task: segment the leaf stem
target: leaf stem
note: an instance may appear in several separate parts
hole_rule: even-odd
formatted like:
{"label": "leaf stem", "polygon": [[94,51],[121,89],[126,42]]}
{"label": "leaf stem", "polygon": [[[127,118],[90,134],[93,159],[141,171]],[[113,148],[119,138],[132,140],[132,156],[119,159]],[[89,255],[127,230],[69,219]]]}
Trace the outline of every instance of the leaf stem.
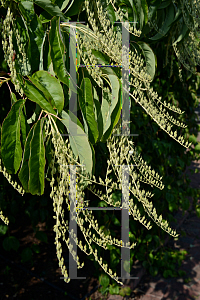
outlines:
{"label": "leaf stem", "polygon": [[42,110],[38,119],[38,121],[39,121],[43,112],[43,110]]}

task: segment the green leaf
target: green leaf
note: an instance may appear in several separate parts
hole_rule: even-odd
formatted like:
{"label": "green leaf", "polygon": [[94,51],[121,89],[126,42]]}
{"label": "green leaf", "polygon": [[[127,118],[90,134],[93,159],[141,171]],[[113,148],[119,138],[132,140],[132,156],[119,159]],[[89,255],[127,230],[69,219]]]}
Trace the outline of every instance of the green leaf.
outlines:
{"label": "green leaf", "polygon": [[[103,92],[101,111],[103,119],[103,134],[107,131],[111,124],[111,115],[114,109],[118,102],[119,98],[119,89],[120,87],[119,80],[116,75],[108,75],[109,79],[111,83],[112,89],[112,94]],[[109,100],[112,103],[110,104],[109,105]]]}
{"label": "green leaf", "polygon": [[46,11],[52,16],[55,16],[60,17],[62,22],[66,22],[68,20],[65,16],[61,11],[59,7],[60,6],[58,6],[54,4],[49,0],[34,0],[34,3],[41,7]]}
{"label": "green leaf", "polygon": [[119,293],[119,286],[114,286],[110,285],[109,289],[109,293],[112,295],[118,295]]}
{"label": "green leaf", "polygon": [[[49,34],[50,52],[51,60],[52,58],[53,69],[55,73],[59,80],[67,85],[72,91],[76,93],[74,86],[75,82],[71,77],[70,80],[71,84],[69,83],[69,79],[70,75],[67,71],[65,65],[66,58],[65,51],[65,46],[61,37],[59,18],[55,17],[51,20],[51,28]],[[69,53],[66,54],[69,56]]]}
{"label": "green leaf", "polygon": [[110,20],[111,24],[115,24],[114,23],[116,20],[115,12],[113,7],[111,3],[107,4],[107,1],[103,0],[101,0],[101,5],[103,9],[103,13],[107,13],[107,18]]}
{"label": "green leaf", "polygon": [[171,4],[171,0],[167,0],[169,1],[165,1],[160,5],[159,5],[158,9],[163,9],[167,7]]}
{"label": "green leaf", "polygon": [[148,44],[144,43],[145,42],[138,41],[137,44],[139,45],[142,50],[143,54],[145,58],[146,65],[148,74],[151,76],[152,79],[152,81],[155,75],[155,59],[156,57],[153,51]]}
{"label": "green leaf", "polygon": [[102,287],[101,286],[100,291],[103,296],[106,292],[106,295],[109,290],[109,288],[107,286],[106,288]]}
{"label": "green leaf", "polygon": [[26,139],[27,135],[28,130],[29,132],[27,121],[26,112],[25,105],[23,106],[24,110],[25,111],[21,110],[21,125],[20,123],[21,127],[22,139],[23,146],[25,146]]}
{"label": "green leaf", "polygon": [[21,256],[22,260],[20,260],[24,263],[30,260],[31,260],[32,256],[32,250],[28,247],[25,248],[25,250],[24,248],[21,254]]}
{"label": "green leaf", "polygon": [[[70,1],[71,0],[66,0],[62,1],[63,0],[60,1],[62,5],[60,9],[61,9],[62,12],[68,5],[68,9],[69,8],[68,3],[69,5],[69,1],[70,3],[71,1],[70,6],[72,5],[74,0]],[[60,6],[59,5],[59,7],[60,7]]]}
{"label": "green leaf", "polygon": [[21,14],[24,18],[25,19],[28,26],[30,25],[30,23],[34,17],[35,16],[34,7],[34,3],[31,1],[23,1],[18,3],[19,11],[20,9]]}
{"label": "green leaf", "polygon": [[[113,248],[110,252],[110,256],[111,266],[112,269],[115,269],[118,264],[120,260],[119,256],[117,256],[117,254],[114,250]],[[112,235],[112,232],[111,233]]]}
{"label": "green leaf", "polygon": [[0,225],[0,236],[5,235],[8,229],[8,226],[4,224],[2,225]]}
{"label": "green leaf", "polygon": [[29,175],[29,171],[28,162],[30,154],[30,144],[34,131],[34,125],[30,130],[27,137],[25,145],[25,149],[24,150],[22,164],[20,170],[18,174],[19,179],[22,184],[23,187],[26,192],[28,192],[28,187]]}
{"label": "green leaf", "polygon": [[34,71],[39,69],[40,61],[40,54],[42,49],[43,39],[45,34],[41,20],[38,18],[37,14],[35,14],[28,27],[28,32],[30,39],[30,41],[28,47],[28,57],[31,64],[31,72],[33,73]]}
{"label": "green leaf", "polygon": [[[81,128],[84,132],[84,128],[82,124],[78,118],[73,114],[70,113],[70,117],[73,122],[76,123],[77,121],[77,124],[80,128],[81,126]],[[69,110],[68,110],[66,112],[69,116]]]}
{"label": "green leaf", "polygon": [[164,23],[160,29],[160,30],[162,33],[161,35],[159,32],[153,37],[149,39],[151,40],[158,40],[162,38],[166,35],[170,28],[175,16],[175,9],[173,3],[171,3],[166,9],[166,18]]}
{"label": "green leaf", "polygon": [[63,110],[64,104],[64,95],[62,87],[58,80],[56,78],[46,71],[41,70],[36,72],[30,77],[29,78],[35,85],[44,95],[47,100],[51,105],[53,108],[57,108],[59,113]]}
{"label": "green leaf", "polygon": [[25,85],[23,88],[25,94],[31,101],[35,102],[44,110],[45,110],[50,113],[55,114],[55,112],[52,107],[51,105],[46,99],[42,91],[35,86],[31,81],[24,79],[25,81]]}
{"label": "green leaf", "polygon": [[121,224],[117,218],[116,216],[113,220],[113,224],[116,226],[121,226]]}
{"label": "green leaf", "polygon": [[146,0],[141,0],[141,4],[144,14],[144,24],[146,25],[148,21],[148,6]]}
{"label": "green leaf", "polygon": [[109,279],[108,275],[104,274],[100,276],[99,277],[99,282],[102,286],[104,290],[106,287],[108,287],[108,286],[110,282],[110,277]]}
{"label": "green leaf", "polygon": [[156,12],[156,11],[162,2],[162,0],[158,0],[153,3],[154,4],[149,5],[148,10],[148,16],[149,20],[150,20],[152,21]]}
{"label": "green leaf", "polygon": [[147,234],[145,238],[146,242],[149,242],[149,244],[152,240],[152,235],[151,234]]}
{"label": "green leaf", "polygon": [[151,252],[150,251],[149,256],[150,260],[153,261],[154,259],[153,253]]}
{"label": "green leaf", "polygon": [[101,111],[101,103],[100,103],[98,95],[94,86],[93,87],[93,94],[94,106],[95,118],[98,122],[98,126],[99,138],[102,136],[103,132],[103,121]]}
{"label": "green leaf", "polygon": [[41,231],[37,231],[35,237],[41,241],[47,243],[48,243],[48,238],[45,232]]}
{"label": "green leaf", "polygon": [[[91,147],[89,143],[87,135],[84,132],[78,124],[78,122],[73,122],[73,121],[69,115],[63,110],[61,114],[62,118],[61,122],[66,126],[67,130],[70,135],[69,136],[70,144],[72,148],[72,150],[75,156],[79,155],[80,162],[81,164],[85,164],[86,170],[86,172],[90,174],[91,175],[93,167],[92,152]],[[77,135],[72,135],[76,129],[77,127]],[[68,123],[70,122],[70,119],[72,123]]]}
{"label": "green leaf", "polygon": [[3,241],[3,247],[6,251],[10,251],[12,249],[16,251],[17,251],[20,245],[19,241],[16,237],[12,236],[8,236],[10,237],[6,237]]}
{"label": "green leaf", "polygon": [[73,0],[72,3],[65,13],[65,16],[68,16],[66,17],[70,16],[70,17],[78,14],[84,1],[85,0],[77,0],[75,1]]}
{"label": "green leaf", "polygon": [[12,91],[11,93],[11,100],[12,106],[17,100],[16,96]]}
{"label": "green leaf", "polygon": [[[126,5],[128,8],[128,15],[130,19],[131,22],[134,22],[133,25],[135,29],[136,29],[138,21],[140,21],[140,28],[142,28],[144,18],[144,14],[142,10],[142,12],[140,15],[140,11],[139,9],[138,11],[139,5],[141,10],[141,4],[139,0],[138,3],[134,3],[136,2],[132,0],[125,0],[127,1],[123,1]],[[129,22],[129,19],[128,20]]]}
{"label": "green leaf", "polygon": [[[26,23],[24,20],[23,16],[19,14],[20,15],[16,15],[16,22],[15,20],[16,30],[17,28],[20,36],[21,42],[25,45],[30,43],[30,40],[28,28]],[[17,74],[17,78],[22,84],[23,86],[23,77],[22,79],[22,83],[19,78],[21,75],[26,76],[31,73],[31,66],[28,55],[27,55],[26,59],[21,63],[18,62],[18,59],[15,59],[15,66]],[[22,59],[22,55],[17,46],[15,47],[14,45],[16,51],[16,55],[19,55]],[[27,50],[27,47],[26,48]]]}
{"label": "green leaf", "polygon": [[178,38],[177,39],[172,45],[174,45],[182,41],[186,35],[188,32],[189,34],[189,29],[185,23],[184,22],[181,30],[181,33],[180,33]]}
{"label": "green leaf", "polygon": [[141,0],[135,0],[134,3],[135,1],[135,5],[137,12],[138,18],[140,26],[140,30],[142,30],[144,22],[144,12],[141,5]]}
{"label": "green leaf", "polygon": [[200,143],[199,143],[195,146],[194,150],[195,152],[200,153]]}
{"label": "green leaf", "polygon": [[182,11],[182,9],[178,6],[177,8],[175,17],[172,23],[171,22],[171,26],[182,18],[183,18]]}
{"label": "green leaf", "polygon": [[167,278],[170,277],[168,276],[173,277],[173,274],[171,270],[165,270],[163,274],[163,277]]}
{"label": "green leaf", "polygon": [[45,158],[45,150],[42,131],[43,123],[44,119],[40,119],[34,126],[34,131],[31,142],[30,143],[30,150],[29,163],[28,161],[29,167],[29,178],[28,187],[31,194],[33,195],[37,194],[38,195],[42,195],[44,192],[44,183],[45,163],[46,163]]}
{"label": "green leaf", "polygon": [[45,151],[43,138],[42,129],[44,118],[40,120],[35,123],[29,132],[26,140],[24,153],[23,156],[22,165],[18,176],[26,192],[30,192],[33,195],[37,194],[38,195],[42,195],[44,192],[44,186],[45,160]]}
{"label": "green leaf", "polygon": [[32,116],[27,120],[27,123],[30,124],[34,123],[36,119],[36,113],[34,112]]}
{"label": "green leaf", "polygon": [[[111,115],[110,120],[107,124],[111,123],[108,129],[104,134],[101,139],[101,142],[106,142],[106,141],[110,136],[112,133],[113,129],[117,123],[118,123],[121,116],[121,98],[120,96],[122,92],[122,90],[120,87],[118,95],[118,99],[117,104],[115,102],[116,100],[114,95],[117,95],[114,93],[113,96],[113,97],[110,108]],[[113,106],[114,110],[112,112]],[[117,91],[112,91],[112,92],[116,92]],[[108,127],[108,125],[105,126]],[[114,106],[115,105],[116,104],[116,105],[115,107]],[[99,119],[100,120],[101,116]]]}
{"label": "green leaf", "polygon": [[3,163],[7,170],[12,173],[16,174],[20,166],[20,165],[22,158],[22,151],[20,137],[20,125],[22,109],[25,103],[25,100],[19,100],[13,104],[10,111],[5,119],[4,119],[2,127],[1,136],[1,154]]}
{"label": "green leaf", "polygon": [[130,260],[128,261],[125,260],[123,263],[123,267],[126,272],[129,273],[130,273]]}
{"label": "green leaf", "polygon": [[129,288],[131,287],[124,287],[126,288],[121,288],[119,292],[119,295],[123,296],[121,297],[130,296],[132,292],[133,291]]}
{"label": "green leaf", "polygon": [[83,78],[81,85],[82,95],[80,93],[79,98],[79,102],[81,109],[83,115],[87,123],[89,131],[89,137],[92,144],[95,144],[98,138],[98,132],[97,123],[95,119],[94,108],[93,98],[92,91],[92,86],[91,82],[89,78]]}
{"label": "green leaf", "polygon": [[197,140],[197,137],[193,136],[195,135],[190,135],[188,140],[191,144],[192,141],[192,144],[196,144]]}
{"label": "green leaf", "polygon": [[149,270],[150,274],[154,277],[158,274],[158,268],[156,267],[150,266]]}
{"label": "green leaf", "polygon": [[92,152],[92,158],[93,164],[92,175],[96,174],[95,173],[95,153],[94,148],[90,141],[89,141]]}

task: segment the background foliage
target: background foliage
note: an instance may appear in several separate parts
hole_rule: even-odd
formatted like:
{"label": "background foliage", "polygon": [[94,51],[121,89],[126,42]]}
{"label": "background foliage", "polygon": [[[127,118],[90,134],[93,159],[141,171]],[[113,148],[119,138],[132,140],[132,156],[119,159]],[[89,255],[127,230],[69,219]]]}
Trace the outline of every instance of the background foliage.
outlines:
{"label": "background foliage", "polygon": [[[195,146],[186,153],[185,148],[172,139],[164,132],[159,127],[142,109],[139,105],[131,101],[131,133],[138,133],[139,137],[134,137],[134,142],[145,161],[157,172],[162,176],[165,187],[162,191],[155,189],[151,192],[155,193],[153,201],[158,213],[163,215],[164,220],[174,221],[174,216],[179,207],[186,211],[189,207],[188,197],[192,195],[197,213],[199,215],[199,208],[196,204],[200,194],[198,190],[194,190],[189,187],[189,181],[184,172],[187,166],[194,160],[199,158],[200,147],[195,138],[199,130],[194,111],[198,104],[197,93],[200,84],[199,75],[190,74],[187,70],[183,69],[183,81],[181,82],[179,76],[179,65],[173,51],[169,52],[174,65],[173,74],[169,65],[163,68],[163,57],[165,57],[168,39],[173,27],[162,28],[166,36],[158,36],[152,40],[148,37],[157,35],[155,30],[150,30],[147,20],[151,16],[145,12],[152,6],[151,1],[141,1],[142,7],[140,14],[140,27],[142,34],[140,38],[132,37],[132,44],[144,45],[148,44],[154,52],[156,58],[155,62],[156,66],[154,78],[152,85],[164,101],[174,104],[186,113],[178,119],[189,126],[185,129],[178,130]],[[19,1],[11,1],[10,5],[18,19],[18,26],[23,36],[29,60],[22,74],[26,77],[26,72],[33,74],[40,69],[40,56],[41,46],[44,41],[44,50],[43,65],[45,71],[52,67],[49,52],[49,43],[47,39],[43,40],[45,32],[53,16],[60,16],[63,21],[68,17],[73,21],[80,20],[87,21],[83,1],[73,1],[71,6],[64,15],[60,12],[65,10],[69,1],[56,1],[51,2],[59,7],[60,11],[53,6],[47,9],[48,1],[34,1],[34,10],[29,10],[31,21],[28,28],[28,37],[18,15],[23,13],[24,6],[30,7],[31,2]],[[179,265],[186,253],[176,253],[163,247],[157,253],[155,249],[161,245],[167,236],[159,227],[155,226],[147,232],[142,225],[130,219],[130,232],[131,230],[130,242],[137,242],[137,246],[131,252],[131,264],[137,259],[142,262],[152,276],[161,271],[164,277],[170,276],[174,277],[183,275],[177,268],[175,262]],[[9,184],[1,173],[0,207],[11,223],[15,223],[18,211],[23,210],[30,219],[35,230],[39,221],[46,222],[48,228],[52,228],[52,204],[49,200],[50,186],[45,180],[45,190],[42,196],[27,195],[21,196]],[[94,214],[102,228],[113,236],[120,238],[120,213],[94,211]],[[95,152],[95,176],[104,178],[108,153],[106,143],[98,142],[93,144]],[[2,124],[14,102],[14,98],[5,82],[0,89],[0,96],[2,100],[0,115],[0,124]],[[15,237],[10,235],[8,225],[0,224],[0,233],[4,237],[2,245],[7,251],[17,251],[19,247],[19,241]],[[105,260],[109,262],[112,269],[117,269],[120,273],[120,249],[110,246],[110,253],[102,254]],[[26,107],[27,120],[34,116],[33,122],[38,119],[41,110],[36,102],[30,101]],[[132,20],[137,19],[129,1],[118,1],[116,5],[129,14],[127,19]],[[108,279],[104,280],[102,292],[119,293],[114,281]],[[2,74],[8,74],[10,70],[4,57],[3,51],[0,46],[0,70]],[[31,259],[31,253],[39,250],[33,247],[20,254],[23,262]],[[169,8],[173,1],[153,1],[161,4],[159,13]],[[68,108],[69,98],[67,85],[62,83],[65,98],[64,109]],[[37,231],[37,236],[42,242],[47,242],[45,234]],[[152,56],[152,52],[144,51],[144,57],[150,63]],[[104,206],[99,200],[93,197],[94,206]],[[0,7],[1,16],[4,20],[6,13],[6,8]],[[80,106],[77,114],[78,118],[83,124]],[[121,199],[121,193],[115,193],[112,198]],[[77,81],[80,88],[82,80],[81,74]],[[9,81],[10,90],[14,92],[14,85]],[[94,261],[97,271],[96,275],[99,274],[99,265]],[[19,182],[17,174],[12,174],[13,178]],[[113,12],[110,5],[108,11],[112,16]],[[45,166],[45,175],[47,175],[48,166]],[[105,8],[106,10],[106,1],[101,1]],[[16,100],[20,99],[20,95],[16,93]],[[100,278],[106,278],[105,274],[101,274]],[[166,271],[166,260],[169,264]],[[163,23],[159,20],[158,27]],[[99,247],[99,253],[104,251]],[[65,64],[69,67],[69,61]],[[27,124],[27,130],[31,126]],[[60,124],[60,130],[64,128]],[[147,190],[145,183],[143,188]],[[88,258],[94,260],[93,256]],[[87,192],[87,196],[91,195]]]}

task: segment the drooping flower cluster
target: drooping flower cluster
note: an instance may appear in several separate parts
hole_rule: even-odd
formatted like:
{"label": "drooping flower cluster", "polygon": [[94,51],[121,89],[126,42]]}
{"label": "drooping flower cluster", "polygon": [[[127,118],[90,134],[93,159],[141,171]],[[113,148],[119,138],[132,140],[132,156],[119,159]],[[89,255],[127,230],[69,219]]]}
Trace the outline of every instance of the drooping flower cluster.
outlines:
{"label": "drooping flower cluster", "polygon": [[[78,247],[88,255],[93,254],[95,258],[107,274],[120,284],[124,284],[118,280],[116,273],[113,274],[111,269],[109,269],[107,264],[102,264],[102,257],[98,258],[97,249],[94,250],[91,246],[93,242],[106,249],[108,244],[124,247],[132,248],[136,245],[135,243],[126,245],[121,241],[107,235],[98,228],[98,224],[90,210],[84,209],[88,207],[89,201],[84,201],[84,191],[86,187],[93,193],[110,206],[117,206],[124,208],[129,209],[129,213],[149,230],[153,227],[145,220],[145,216],[141,217],[140,212],[133,200],[128,201],[128,206],[120,206],[121,202],[115,203],[112,197],[113,190],[122,190],[125,183],[122,174],[122,168],[125,159],[127,165],[130,165],[131,157],[136,164],[140,174],[133,171],[133,166],[129,169],[131,181],[129,185],[129,189],[133,196],[141,202],[146,212],[156,223],[160,227],[174,237],[178,236],[175,231],[170,228],[167,221],[162,220],[162,214],[158,217],[155,209],[152,203],[147,200],[147,196],[152,198],[153,194],[140,189],[140,181],[156,186],[160,189],[164,188],[163,184],[160,182],[161,178],[149,167],[135,151],[132,147],[133,142],[129,141],[127,136],[115,141],[113,137],[109,139],[107,143],[110,155],[110,157],[107,162],[108,165],[105,182],[100,178],[98,183],[94,175],[92,179],[81,167],[82,166],[74,156],[67,139],[65,143],[53,119],[49,114],[49,130],[48,134],[52,134],[52,142],[54,146],[55,152],[52,150],[53,157],[50,165],[52,177],[50,185],[52,189],[50,196],[53,200],[56,223],[54,230],[56,234],[55,242],[57,251],[57,255],[65,283],[70,281],[62,254],[62,247],[59,239],[62,237],[77,264],[77,268],[83,268],[84,262],[80,264],[78,256],[76,257],[75,253],[72,249],[72,245],[69,244],[69,237],[66,241],[66,231],[69,231],[68,221],[63,220],[65,211],[62,207],[65,201],[70,212],[69,193],[70,195],[70,181],[73,180],[75,186],[75,174],[76,174],[76,206],[76,224],[80,227],[85,239],[86,243],[83,247],[82,241],[79,241],[76,235],[70,232]],[[108,176],[112,171],[110,167],[114,170],[118,182],[111,182]],[[98,184],[106,187],[106,194],[104,195],[95,188]],[[70,165],[76,165],[77,168],[74,174],[70,171]],[[54,176],[57,171],[60,175],[57,178],[57,184]],[[124,194],[125,199],[130,197],[130,192]],[[55,168],[55,161],[58,165],[58,169]],[[87,253],[87,245],[90,251]],[[96,238],[98,234],[101,238]],[[95,233],[92,234],[92,228]],[[88,229],[86,225],[89,224]]]}

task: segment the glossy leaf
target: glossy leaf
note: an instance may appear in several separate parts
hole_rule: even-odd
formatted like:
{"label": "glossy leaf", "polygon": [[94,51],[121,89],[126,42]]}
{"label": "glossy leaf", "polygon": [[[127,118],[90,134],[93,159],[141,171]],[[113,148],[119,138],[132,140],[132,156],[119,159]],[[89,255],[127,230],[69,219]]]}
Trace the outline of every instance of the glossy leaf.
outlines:
{"label": "glossy leaf", "polygon": [[173,22],[175,15],[174,7],[172,3],[166,8],[166,18],[164,23],[160,29],[160,30],[162,33],[162,34],[158,32],[154,37],[150,38],[150,40],[158,40],[165,36],[169,30],[172,22]]}
{"label": "glossy leaf", "polygon": [[163,9],[167,7],[171,4],[171,0],[167,0],[169,1],[165,1],[159,5],[159,9]]}
{"label": "glossy leaf", "polygon": [[182,10],[179,6],[177,7],[176,5],[176,14],[174,19],[172,23],[171,22],[171,26],[176,22],[180,20],[183,16],[182,14]]}
{"label": "glossy leaf", "polygon": [[102,136],[103,132],[103,121],[101,111],[101,104],[99,100],[99,98],[97,94],[97,92],[94,86],[93,87],[93,95],[94,95],[93,97],[94,103],[95,119],[99,121],[97,122],[98,126],[99,138]]}
{"label": "glossy leaf", "polygon": [[70,16],[70,17],[78,14],[84,1],[85,0],[78,0],[74,1],[74,0],[72,1],[72,5],[70,5],[69,9],[67,9],[66,13],[65,11],[65,16],[68,16],[66,17]]}
{"label": "glossy leaf", "polygon": [[30,143],[30,149],[29,164],[29,179],[28,186],[29,190],[32,195],[42,195],[44,192],[44,185],[45,165],[46,161],[45,160],[45,150],[43,136],[42,131],[43,123],[44,119],[40,119],[34,126],[34,131],[33,136]]}
{"label": "glossy leaf", "polygon": [[152,79],[152,81],[155,75],[155,55],[153,51],[149,45],[143,42],[139,41],[138,40],[138,44],[142,50],[143,54],[145,58],[146,66],[148,74],[151,76]]}
{"label": "glossy leaf", "polygon": [[155,14],[158,8],[162,2],[162,0],[158,0],[156,1],[148,7],[148,16],[149,20],[153,21],[153,20],[155,16]]}
{"label": "glossy leaf", "polygon": [[[72,121],[72,120],[67,113],[63,110],[61,114],[62,118],[62,122],[66,127],[69,134],[69,138],[71,147],[74,154],[75,156],[79,155],[80,163],[85,165],[86,169],[87,170],[85,171],[91,175],[93,167],[92,152],[88,139],[87,135],[84,132],[79,125]],[[71,135],[74,134],[74,128],[77,128],[77,135]],[[70,119],[72,123],[73,128],[71,128],[71,126]]]}
{"label": "glossy leaf", "polygon": [[25,149],[23,154],[23,158],[21,167],[18,176],[22,184],[24,189],[27,193],[30,192],[34,195],[42,195],[44,192],[44,187],[45,155],[45,151],[42,133],[42,128],[43,118],[34,124],[29,133],[26,140]]}
{"label": "glossy leaf", "polygon": [[53,4],[50,0],[34,0],[34,3],[41,7],[46,11],[52,16],[57,16],[61,18],[61,21],[66,22],[68,20],[57,5]]}
{"label": "glossy leaf", "polygon": [[89,138],[92,143],[92,144],[96,143],[98,136],[98,132],[97,123],[95,119],[94,108],[93,98],[92,91],[92,86],[91,82],[89,78],[83,78],[81,85],[82,95],[79,95],[79,102],[81,109],[83,115],[87,123],[89,131]]}
{"label": "glossy leaf", "polygon": [[17,100],[16,96],[12,91],[11,93],[11,104],[13,105]]}
{"label": "glossy leaf", "polygon": [[25,80],[25,84],[23,88],[23,90],[26,96],[32,101],[38,104],[42,109],[47,111],[50,113],[55,114],[55,112],[52,107],[50,103],[49,103],[45,97],[45,96],[41,90],[34,85],[31,81],[27,80]]}
{"label": "glossy leaf", "polygon": [[[71,120],[75,123],[77,122],[78,126],[81,127],[81,128],[84,132],[84,128],[82,124],[78,118],[73,114],[70,115]],[[69,110],[66,111],[69,116]]]}
{"label": "glossy leaf", "polygon": [[12,173],[16,174],[20,166],[20,165],[22,158],[22,150],[20,138],[20,126],[22,110],[25,103],[25,100],[19,100],[13,104],[10,111],[7,116],[4,120],[2,127],[1,136],[1,154],[3,163],[7,170]]}
{"label": "glossy leaf", "polygon": [[28,190],[29,172],[28,162],[30,154],[30,142],[32,138],[33,132],[33,127],[32,127],[29,132],[26,141],[23,155],[22,164],[20,170],[18,174],[19,179],[22,184],[23,187],[26,192],[30,192]]}
{"label": "glossy leaf", "polygon": [[35,14],[29,25],[28,29],[28,33],[30,38],[30,40],[28,48],[28,57],[31,64],[31,71],[33,72],[39,69],[40,61],[40,55],[42,47],[43,39],[45,34],[41,20],[40,20],[36,14]]}
{"label": "glossy leaf", "polygon": [[111,102],[111,106],[103,96],[102,102],[101,111],[101,112],[103,120],[103,136],[101,139],[102,142],[106,140],[110,135],[112,130],[118,121],[120,117],[121,107],[121,100],[119,96],[120,94],[120,84],[119,80],[116,75],[108,75],[111,85],[112,90],[111,91],[111,95],[107,95],[108,98]]}
{"label": "glossy leaf", "polygon": [[29,128],[27,122],[27,118],[26,116],[25,105],[21,111],[21,121],[20,119],[21,124],[20,122],[22,137],[22,141],[24,147],[25,145],[26,139],[28,130]]}
{"label": "glossy leaf", "polygon": [[[103,95],[109,99],[106,100],[103,96],[102,100],[101,110],[98,114],[98,120],[99,139],[103,142],[105,142],[111,134],[113,128],[118,121],[120,116],[120,114],[119,109],[121,112],[121,99],[119,99],[120,86],[120,82],[114,70],[116,68],[102,67],[101,68],[103,74],[107,74],[107,78],[109,79],[111,85],[112,91],[112,96],[107,95]],[[97,61],[97,64],[101,64],[104,65],[109,64],[109,60],[108,56],[96,50],[92,50],[93,55],[94,54]],[[96,108],[97,110],[98,101],[94,100]],[[108,104],[107,100],[111,101],[111,105]]]}
{"label": "glossy leaf", "polygon": [[142,30],[144,22],[144,12],[141,5],[141,3],[142,5],[141,0],[136,0],[134,1],[137,12],[139,22],[140,28],[140,30]]}
{"label": "glossy leaf", "polygon": [[148,6],[146,0],[141,0],[141,5],[143,10],[144,16],[144,25],[146,25],[148,21]]}
{"label": "glossy leaf", "polygon": [[176,43],[180,43],[182,40],[183,42],[183,40],[187,33],[189,33],[189,29],[185,23],[184,23],[182,27],[181,32],[179,35],[179,36],[175,42],[172,44],[175,45]]}
{"label": "glossy leaf", "polygon": [[[53,66],[53,69],[56,75],[60,81],[64,83],[69,87],[76,93],[76,91],[72,84],[71,86],[69,80],[70,75],[67,71],[65,65],[66,58],[65,51],[65,46],[61,37],[60,28],[59,18],[55,17],[51,20],[51,28],[49,33],[50,53],[51,58]],[[75,84],[74,82],[73,80],[73,84]]]}
{"label": "glossy leaf", "polygon": [[95,173],[95,151],[93,146],[90,141],[89,141],[92,152],[92,160],[93,162],[92,175],[96,174]]}
{"label": "glossy leaf", "polygon": [[127,4],[125,4],[129,7],[128,12],[129,10],[129,15],[131,15],[131,19],[130,20],[135,23],[132,24],[135,29],[137,28],[137,25],[139,18],[136,6],[136,3],[132,0],[129,1],[131,2],[127,1]]}
{"label": "glossy leaf", "polygon": [[[16,15],[16,26],[18,30],[19,34],[24,45],[27,43],[29,44],[30,42],[29,30],[28,29],[27,24],[24,20],[23,16],[20,16]],[[31,70],[31,63],[29,58],[27,54],[26,59],[23,60],[22,63],[19,63],[18,59],[15,59],[15,67],[17,72],[17,76],[18,80],[20,80],[19,78],[21,75],[26,76],[30,74]],[[19,50],[18,47],[15,47],[16,51],[16,55],[19,55],[22,59],[22,54]]]}
{"label": "glossy leaf", "polygon": [[70,7],[72,5],[74,0],[71,1],[69,0],[66,0],[62,1],[61,11],[62,11],[68,6],[69,9],[68,3],[69,5],[69,1],[70,3]]}
{"label": "glossy leaf", "polygon": [[30,25],[30,23],[34,17],[35,16],[34,7],[34,3],[30,1],[23,1],[18,3],[19,9],[21,13],[26,21],[28,26]]}
{"label": "glossy leaf", "polygon": [[29,78],[35,85],[38,89],[42,91],[45,97],[52,107],[58,109],[59,114],[61,112],[64,106],[64,96],[62,87],[58,80],[56,78],[46,71],[37,71],[39,72],[35,72],[31,78],[29,76]]}

